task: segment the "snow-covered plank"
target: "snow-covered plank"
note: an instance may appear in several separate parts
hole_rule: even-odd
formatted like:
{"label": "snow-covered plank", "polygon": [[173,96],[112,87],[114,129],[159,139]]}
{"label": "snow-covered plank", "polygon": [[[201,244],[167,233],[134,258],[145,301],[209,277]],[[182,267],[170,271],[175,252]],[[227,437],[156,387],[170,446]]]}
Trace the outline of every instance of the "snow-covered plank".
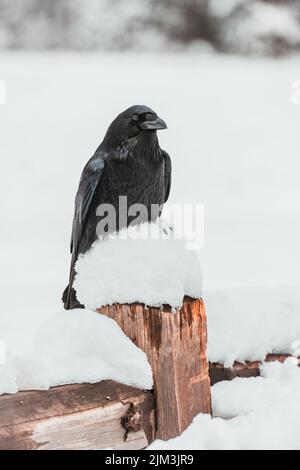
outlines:
{"label": "snow-covered plank", "polygon": [[153,393],[118,383],[110,380],[93,384],[76,384],[54,387],[46,391],[26,391],[11,395],[4,395],[0,397],[0,449],[24,449],[28,450],[39,449],[99,449],[103,448],[135,450],[144,448],[153,440],[155,431],[154,412],[154,400]]}
{"label": "snow-covered plank", "polygon": [[175,312],[169,307],[165,305],[163,309],[155,308],[146,308],[144,304],[116,304],[99,308],[98,312],[108,316],[116,321],[128,337],[145,352],[152,367],[156,405],[156,438],[167,439],[180,435],[189,425],[198,413],[211,413],[211,405],[210,382],[206,355],[207,343],[206,314],[203,300],[185,297],[182,307]]}
{"label": "snow-covered plank", "polygon": [[[260,367],[263,361],[249,361],[241,362],[235,361],[232,367],[226,367],[220,363],[209,363],[209,370],[211,385],[213,385],[221,381],[227,380],[232,380],[238,377],[242,378],[255,377],[260,376]],[[268,354],[265,359],[265,362],[279,361],[279,362],[283,363],[287,358],[292,356],[289,354]],[[298,357],[299,366],[300,364],[300,357]]]}
{"label": "snow-covered plank", "polygon": [[[9,340],[3,343],[5,353],[5,357],[0,353],[0,393],[14,393],[27,390],[45,390],[55,386],[79,383],[96,383],[108,379],[141,389],[149,390],[153,388],[152,372],[145,353],[135,346],[114,321],[93,311],[85,309],[77,309],[71,311],[61,310],[50,315],[47,321],[43,322],[38,328],[34,327],[34,318],[29,315],[28,326],[24,325],[25,337],[32,335],[27,348],[21,352],[16,348],[10,349]],[[0,325],[0,336],[4,333]],[[18,342],[13,337],[16,347]]]}

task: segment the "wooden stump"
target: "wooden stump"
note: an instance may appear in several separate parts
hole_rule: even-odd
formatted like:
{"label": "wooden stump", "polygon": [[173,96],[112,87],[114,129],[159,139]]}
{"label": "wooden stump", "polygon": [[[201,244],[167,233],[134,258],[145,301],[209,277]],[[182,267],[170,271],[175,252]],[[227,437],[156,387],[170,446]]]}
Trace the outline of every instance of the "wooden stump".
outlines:
{"label": "wooden stump", "polygon": [[155,308],[147,308],[142,304],[117,304],[110,306],[100,307],[97,311],[115,320],[130,339],[146,353],[153,372],[156,403],[156,438],[167,439],[180,435],[187,427],[198,413],[211,413],[210,382],[206,357],[207,336],[205,306],[202,299],[185,298],[182,308],[175,313],[167,306],[162,310]]}

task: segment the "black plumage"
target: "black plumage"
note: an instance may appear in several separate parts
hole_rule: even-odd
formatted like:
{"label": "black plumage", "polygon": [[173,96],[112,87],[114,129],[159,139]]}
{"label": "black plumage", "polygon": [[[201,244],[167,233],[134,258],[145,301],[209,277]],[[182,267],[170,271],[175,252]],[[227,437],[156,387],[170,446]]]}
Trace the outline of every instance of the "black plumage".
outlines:
{"label": "black plumage", "polygon": [[147,208],[147,215],[141,212],[138,221],[147,221],[154,220],[160,215],[163,205],[169,197],[171,182],[171,161],[169,155],[160,148],[156,131],[167,128],[165,122],[158,117],[156,113],[146,106],[137,106],[131,107],[120,114],[116,118],[110,125],[102,142],[84,168],[80,180],[75,200],[75,209],[71,239],[71,250],[72,254],[69,283],[63,294],[63,301],[66,309],[83,307],[76,298],[76,293],[72,286],[75,275],[75,264],[79,254],[86,252],[99,235],[112,231],[110,226],[98,224],[100,220],[104,221],[104,215],[99,215],[99,206],[105,208],[104,204],[111,204],[115,209],[117,214],[116,223],[114,229],[118,230],[131,224],[136,221],[136,215],[121,210],[119,206],[119,196],[127,196],[127,208],[134,207],[141,204]]}

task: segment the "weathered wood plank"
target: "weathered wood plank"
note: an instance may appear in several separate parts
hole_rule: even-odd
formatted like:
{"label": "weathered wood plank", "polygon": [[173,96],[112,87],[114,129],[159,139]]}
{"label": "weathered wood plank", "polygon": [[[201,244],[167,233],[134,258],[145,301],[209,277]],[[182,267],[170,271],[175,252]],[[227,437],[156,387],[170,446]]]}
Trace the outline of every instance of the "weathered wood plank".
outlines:
{"label": "weathered wood plank", "polygon": [[[154,406],[154,398],[153,393],[124,385],[113,381],[108,380],[93,384],[75,384],[58,387],[54,387],[47,391],[32,391],[22,392],[12,395],[4,395],[0,397],[0,449],[31,449],[98,449],[103,448],[135,450],[146,447],[154,438],[155,431]],[[124,428],[124,419],[131,410],[135,410],[139,419],[135,425]]]}
{"label": "weathered wood plank", "polygon": [[[261,361],[246,361],[243,363],[235,361],[233,366],[228,368],[223,365],[219,363],[209,363],[209,370],[211,385],[213,385],[223,380],[228,381],[238,377],[242,378],[255,377],[260,376],[260,369]],[[289,357],[292,357],[288,354],[268,354],[265,359],[266,362],[278,361],[283,362]],[[298,358],[299,363],[300,365],[300,358]]]}
{"label": "weathered wood plank", "polygon": [[205,308],[202,300],[185,298],[182,308],[175,313],[166,305],[163,310],[156,308],[147,308],[142,304],[118,304],[101,307],[97,311],[115,320],[130,339],[146,353],[153,371],[156,406],[156,438],[167,439],[180,435],[187,427],[198,413],[211,413],[210,382],[206,357],[207,337]]}

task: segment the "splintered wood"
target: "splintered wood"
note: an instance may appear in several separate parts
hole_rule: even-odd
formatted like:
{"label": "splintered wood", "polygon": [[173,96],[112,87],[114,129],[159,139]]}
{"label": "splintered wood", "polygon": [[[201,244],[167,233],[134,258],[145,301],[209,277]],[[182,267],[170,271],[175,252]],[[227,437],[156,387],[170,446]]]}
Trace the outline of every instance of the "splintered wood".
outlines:
{"label": "splintered wood", "polygon": [[146,353],[153,372],[156,416],[156,438],[167,439],[180,435],[187,427],[198,413],[211,413],[211,405],[210,382],[206,356],[207,336],[205,307],[202,299],[185,298],[182,308],[173,313],[167,305],[163,310],[156,308],[147,308],[142,304],[117,304],[100,308],[96,311],[115,320],[130,339]]}

